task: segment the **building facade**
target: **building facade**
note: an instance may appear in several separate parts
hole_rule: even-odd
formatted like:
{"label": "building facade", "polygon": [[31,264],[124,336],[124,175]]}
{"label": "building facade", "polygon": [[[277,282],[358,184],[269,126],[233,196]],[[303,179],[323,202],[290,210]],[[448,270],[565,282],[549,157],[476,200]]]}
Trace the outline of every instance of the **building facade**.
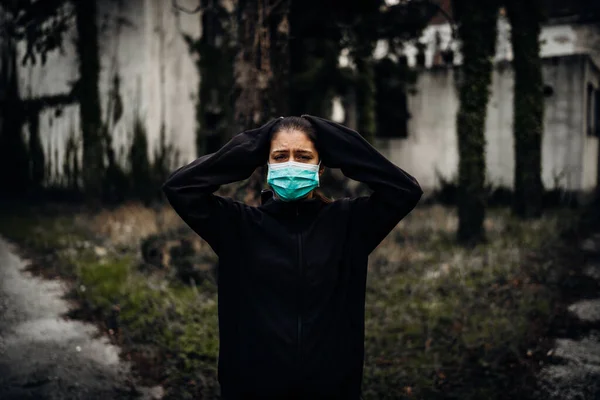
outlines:
{"label": "building facade", "polygon": [[[542,178],[546,189],[558,188],[583,194],[592,193],[600,184],[599,130],[600,124],[600,23],[591,21],[583,22],[573,19],[551,20],[543,27],[540,38],[545,98],[544,132],[542,148]],[[458,43],[451,38],[451,25],[438,19],[440,23],[431,25],[425,30],[418,44],[407,45],[405,52],[409,64],[419,71],[415,89],[408,97],[408,133],[394,138],[379,138],[377,145],[389,158],[412,173],[426,189],[434,189],[443,181],[455,179],[458,169],[458,157],[456,127],[456,114],[459,108],[457,81],[461,59]],[[502,16],[498,22],[498,36],[490,100],[487,107],[486,136],[486,162],[488,183],[495,187],[512,187],[514,178],[513,104],[514,80],[511,64],[510,25]],[[380,46],[379,54],[385,54],[385,46]],[[445,57],[449,50],[454,57]],[[340,112],[335,118],[342,119]]]}

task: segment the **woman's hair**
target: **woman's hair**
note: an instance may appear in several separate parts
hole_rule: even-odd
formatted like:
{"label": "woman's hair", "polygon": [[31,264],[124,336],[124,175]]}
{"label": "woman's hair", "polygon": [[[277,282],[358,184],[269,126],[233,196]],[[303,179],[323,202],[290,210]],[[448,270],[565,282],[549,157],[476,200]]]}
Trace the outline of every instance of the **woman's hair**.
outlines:
{"label": "woman's hair", "polygon": [[301,117],[293,116],[282,118],[275,126],[271,133],[271,141],[274,136],[280,132],[284,131],[288,131],[297,130],[305,133],[314,145],[318,153],[319,151],[318,142],[316,132],[314,128],[310,122],[306,119]]}
{"label": "woman's hair", "polygon": [[[288,116],[290,117],[285,117],[280,120],[271,132],[270,142],[276,134],[285,131],[297,130],[303,132],[313,144],[318,153],[321,154],[319,144],[315,130],[311,123],[305,118],[294,116]],[[325,203],[330,203],[333,201],[323,194],[319,189],[314,189],[314,196]]]}

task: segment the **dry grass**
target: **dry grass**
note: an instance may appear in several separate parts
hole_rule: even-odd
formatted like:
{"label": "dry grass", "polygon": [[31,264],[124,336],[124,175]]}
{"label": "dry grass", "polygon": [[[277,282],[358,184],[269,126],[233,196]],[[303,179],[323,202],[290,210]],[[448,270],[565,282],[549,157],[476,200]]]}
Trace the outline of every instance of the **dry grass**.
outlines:
{"label": "dry grass", "polygon": [[113,246],[131,248],[137,247],[144,238],[167,231],[174,230],[180,227],[184,224],[181,219],[169,205],[163,205],[157,208],[148,208],[138,203],[126,203],[114,209],[108,210],[106,209],[94,214],[82,213],[75,216],[75,225],[93,233],[99,238]]}

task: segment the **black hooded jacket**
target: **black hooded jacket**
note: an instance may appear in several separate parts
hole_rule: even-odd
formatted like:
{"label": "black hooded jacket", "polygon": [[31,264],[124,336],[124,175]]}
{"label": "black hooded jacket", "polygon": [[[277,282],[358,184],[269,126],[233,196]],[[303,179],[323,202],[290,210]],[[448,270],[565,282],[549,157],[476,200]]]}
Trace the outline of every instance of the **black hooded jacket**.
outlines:
{"label": "black hooded jacket", "polygon": [[223,398],[227,400],[242,399],[341,399],[356,400],[360,399],[364,352],[364,308],[368,256],[403,217],[415,207],[423,192],[414,178],[390,162],[356,132],[339,124],[321,118],[304,115],[316,130],[321,160],[326,167],[340,168],[347,177],[367,184],[373,192],[370,196],[340,199],[328,204],[317,198],[285,202],[268,195],[259,208],[212,194],[222,185],[245,179],[268,160],[270,133],[280,119],[273,120],[259,128],[239,133],[216,153],[206,155],[175,171],[162,186],[171,206],[193,230],[206,240],[219,257],[218,284],[218,302],[220,343],[218,373]]}

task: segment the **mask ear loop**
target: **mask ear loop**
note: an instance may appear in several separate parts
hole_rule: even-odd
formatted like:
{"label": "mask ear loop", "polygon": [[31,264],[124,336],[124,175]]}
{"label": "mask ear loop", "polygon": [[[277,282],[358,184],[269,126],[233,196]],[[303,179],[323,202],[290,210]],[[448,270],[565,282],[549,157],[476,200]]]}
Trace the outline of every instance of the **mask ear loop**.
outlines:
{"label": "mask ear loop", "polygon": [[317,173],[317,179],[318,183],[317,187],[320,187],[320,171],[321,159],[318,164]]}

